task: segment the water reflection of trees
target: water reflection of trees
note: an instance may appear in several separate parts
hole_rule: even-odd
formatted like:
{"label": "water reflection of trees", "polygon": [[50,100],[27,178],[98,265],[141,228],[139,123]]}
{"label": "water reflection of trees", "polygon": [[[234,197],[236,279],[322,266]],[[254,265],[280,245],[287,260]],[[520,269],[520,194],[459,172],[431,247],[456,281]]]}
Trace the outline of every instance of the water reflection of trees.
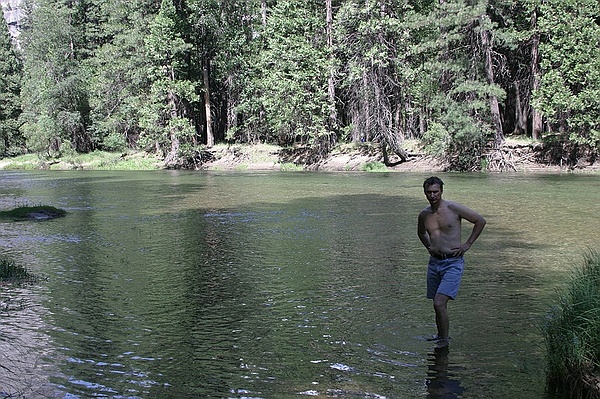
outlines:
{"label": "water reflection of trees", "polygon": [[428,355],[427,390],[428,394],[427,399],[446,399],[459,398],[464,391],[459,380],[452,374],[449,359],[449,347],[443,348],[436,348],[433,352]]}

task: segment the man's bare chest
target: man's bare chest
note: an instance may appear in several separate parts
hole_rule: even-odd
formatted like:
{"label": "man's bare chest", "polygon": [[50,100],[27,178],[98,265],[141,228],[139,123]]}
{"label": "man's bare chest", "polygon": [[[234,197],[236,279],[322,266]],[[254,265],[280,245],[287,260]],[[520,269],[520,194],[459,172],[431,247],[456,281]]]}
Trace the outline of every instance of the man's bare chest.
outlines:
{"label": "man's bare chest", "polygon": [[460,218],[455,213],[445,210],[440,209],[435,212],[430,213],[427,217],[425,223],[426,229],[430,232],[436,231],[448,234],[460,228]]}

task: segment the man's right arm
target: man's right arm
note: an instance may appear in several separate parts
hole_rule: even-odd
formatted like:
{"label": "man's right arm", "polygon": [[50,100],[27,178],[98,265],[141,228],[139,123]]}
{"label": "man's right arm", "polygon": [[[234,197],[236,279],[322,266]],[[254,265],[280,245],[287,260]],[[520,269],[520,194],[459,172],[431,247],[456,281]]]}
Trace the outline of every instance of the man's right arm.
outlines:
{"label": "man's right arm", "polygon": [[419,215],[418,220],[418,225],[417,234],[420,240],[427,250],[430,251],[431,249],[431,242],[430,237],[425,227],[425,216],[423,212],[422,211]]}

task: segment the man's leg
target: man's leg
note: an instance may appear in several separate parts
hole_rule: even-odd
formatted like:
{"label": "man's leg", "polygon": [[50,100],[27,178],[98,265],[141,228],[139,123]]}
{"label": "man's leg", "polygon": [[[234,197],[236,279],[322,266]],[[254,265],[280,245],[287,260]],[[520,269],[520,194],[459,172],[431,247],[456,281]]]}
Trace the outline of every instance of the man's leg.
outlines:
{"label": "man's leg", "polygon": [[447,308],[447,304],[450,298],[446,295],[438,293],[434,296],[433,304],[435,312],[435,316],[438,333],[440,339],[438,346],[448,346],[449,330],[449,318]]}

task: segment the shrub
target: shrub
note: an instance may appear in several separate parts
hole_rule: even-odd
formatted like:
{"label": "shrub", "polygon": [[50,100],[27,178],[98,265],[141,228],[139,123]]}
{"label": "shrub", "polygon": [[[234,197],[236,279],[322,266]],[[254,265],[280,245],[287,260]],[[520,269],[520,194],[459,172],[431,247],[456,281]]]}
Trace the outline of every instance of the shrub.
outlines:
{"label": "shrub", "polygon": [[586,256],[583,266],[574,273],[566,289],[560,292],[557,303],[551,310],[543,327],[547,351],[547,370],[548,386],[551,391],[563,398],[600,398],[600,391],[597,385],[600,380],[600,253],[591,253]]}
{"label": "shrub", "polygon": [[366,163],[361,165],[360,170],[366,172],[387,172],[388,170],[384,163],[378,162],[368,162]]}
{"label": "shrub", "polygon": [[282,163],[280,166],[280,171],[284,171],[288,172],[293,171],[303,171],[304,169],[305,168],[301,165],[297,165],[293,163],[287,162],[289,163]]}

